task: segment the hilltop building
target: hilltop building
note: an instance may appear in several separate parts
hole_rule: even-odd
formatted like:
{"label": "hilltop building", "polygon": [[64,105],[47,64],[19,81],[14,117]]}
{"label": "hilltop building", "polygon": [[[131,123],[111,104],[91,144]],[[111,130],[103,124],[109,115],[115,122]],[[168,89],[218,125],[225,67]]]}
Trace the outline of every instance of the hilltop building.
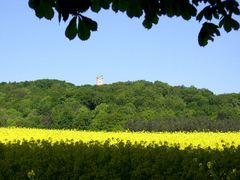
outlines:
{"label": "hilltop building", "polygon": [[105,84],[104,83],[104,79],[102,75],[98,76],[96,78],[96,84],[97,86]]}

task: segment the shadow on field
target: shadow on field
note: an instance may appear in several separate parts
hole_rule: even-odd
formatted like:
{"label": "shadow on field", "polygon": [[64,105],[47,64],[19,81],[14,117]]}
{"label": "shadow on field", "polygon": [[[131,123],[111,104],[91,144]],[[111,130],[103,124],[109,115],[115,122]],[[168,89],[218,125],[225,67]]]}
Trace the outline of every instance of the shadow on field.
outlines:
{"label": "shadow on field", "polygon": [[102,143],[95,141],[87,143],[80,142],[74,143],[72,141],[52,143],[47,141],[21,141],[16,142],[10,142],[7,144],[0,143],[0,179],[90,179],[178,179],[239,179],[240,175],[240,147],[226,147],[222,150],[217,150],[188,147],[181,151],[178,146],[170,147],[166,144],[159,145],[155,144],[145,145],[144,142],[135,144],[128,142],[127,143],[119,142],[117,144],[111,145],[109,141]]}

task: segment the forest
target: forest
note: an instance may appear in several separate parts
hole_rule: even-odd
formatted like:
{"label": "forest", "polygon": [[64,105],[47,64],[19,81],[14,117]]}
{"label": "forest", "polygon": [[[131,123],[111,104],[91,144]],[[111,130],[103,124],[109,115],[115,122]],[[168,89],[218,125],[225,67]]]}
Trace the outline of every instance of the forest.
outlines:
{"label": "forest", "polygon": [[123,82],[119,82],[99,86],[93,85],[86,85],[78,86],[64,81],[44,79],[35,81],[0,83],[0,127],[28,127],[52,129],[67,129],[90,130],[117,131],[198,131],[240,131],[240,93],[224,94],[216,95],[207,89],[199,89],[193,86],[189,87],[181,86],[171,86],[160,81],[150,82],[144,80]]}

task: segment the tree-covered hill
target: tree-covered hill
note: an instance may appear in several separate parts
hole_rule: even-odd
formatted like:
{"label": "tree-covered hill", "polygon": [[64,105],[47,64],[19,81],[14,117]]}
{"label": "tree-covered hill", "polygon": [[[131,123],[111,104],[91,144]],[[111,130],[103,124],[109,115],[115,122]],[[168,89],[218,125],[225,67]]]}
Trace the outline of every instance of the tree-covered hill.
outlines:
{"label": "tree-covered hill", "polygon": [[191,131],[196,130],[200,131],[205,130],[219,131],[240,130],[240,94],[229,94],[215,95],[210,91],[206,89],[198,89],[194,87],[175,86],[174,87],[160,81],[150,82],[146,81],[122,82],[99,86],[83,85],[85,86],[78,86],[62,81],[45,79],[36,81],[13,83],[0,82],[0,126],[15,126],[26,127],[49,128],[69,128],[89,130],[122,130],[127,129],[137,131],[137,130],[158,131]]}

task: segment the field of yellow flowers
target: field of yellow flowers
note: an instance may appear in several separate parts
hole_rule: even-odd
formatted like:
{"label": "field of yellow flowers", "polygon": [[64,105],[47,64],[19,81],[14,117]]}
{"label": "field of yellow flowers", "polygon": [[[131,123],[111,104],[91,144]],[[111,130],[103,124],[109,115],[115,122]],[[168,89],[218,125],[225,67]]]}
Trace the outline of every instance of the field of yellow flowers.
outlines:
{"label": "field of yellow flowers", "polygon": [[240,132],[230,132],[226,133],[218,132],[177,132],[173,133],[165,132],[152,133],[146,132],[100,132],[88,131],[66,130],[51,130],[39,129],[17,128],[0,128],[0,142],[5,143],[9,142],[14,143],[25,140],[25,141],[36,140],[46,140],[52,143],[54,143],[58,141],[62,141],[66,143],[72,142],[76,142],[81,141],[87,143],[91,141],[97,141],[103,144],[107,139],[112,145],[121,141],[124,142],[130,141],[132,143],[140,143],[146,145],[153,144],[173,146],[179,146],[181,150],[190,146],[193,148],[204,148],[219,149],[223,149],[223,147],[236,147],[240,145]]}
{"label": "field of yellow flowers", "polygon": [[164,132],[155,133],[141,132],[99,132],[68,130],[51,130],[18,128],[0,128],[0,179],[75,179],[136,179],[140,180],[151,179],[155,179],[159,180],[164,179],[223,179],[240,180],[240,132],[217,133],[209,132],[191,132],[193,133],[181,132],[172,133]]}

